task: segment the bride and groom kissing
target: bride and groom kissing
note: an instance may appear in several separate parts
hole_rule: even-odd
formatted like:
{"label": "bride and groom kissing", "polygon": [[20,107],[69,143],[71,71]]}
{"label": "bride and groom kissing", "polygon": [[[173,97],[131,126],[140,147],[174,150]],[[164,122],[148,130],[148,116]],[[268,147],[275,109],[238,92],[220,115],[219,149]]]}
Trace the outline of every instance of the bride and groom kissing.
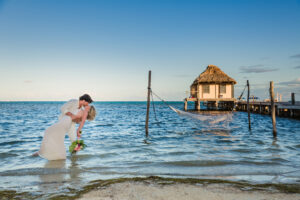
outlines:
{"label": "bride and groom kissing", "polygon": [[[64,104],[61,108],[61,113],[59,117],[57,122],[49,127],[45,130],[44,135],[39,151],[33,154],[33,156],[39,156],[46,159],[51,160],[55,160],[66,159],[66,152],[64,144],[65,135],[67,132],[71,142],[76,141],[76,135],[78,140],[79,140],[81,136],[80,134],[86,120],[92,121],[96,117],[96,112],[95,107],[89,104],[93,102],[91,97],[87,94],[83,94],[85,95],[80,96],[78,100],[74,99],[70,100]],[[80,125],[78,127],[76,131],[76,123]]]}

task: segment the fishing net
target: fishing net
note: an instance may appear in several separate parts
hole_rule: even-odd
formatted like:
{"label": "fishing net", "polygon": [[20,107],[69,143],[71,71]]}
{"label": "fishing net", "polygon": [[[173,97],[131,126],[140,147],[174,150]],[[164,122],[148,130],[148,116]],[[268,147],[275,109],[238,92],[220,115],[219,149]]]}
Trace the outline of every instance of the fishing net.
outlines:
{"label": "fishing net", "polygon": [[[171,109],[178,114],[178,115],[187,117],[200,121],[204,122],[208,122],[210,126],[211,125],[226,122],[227,126],[232,119],[233,113],[234,112],[224,112],[206,113],[194,113],[182,111],[175,108],[166,103],[161,97],[156,94],[151,90],[151,94],[153,94],[169,107]],[[154,108],[154,103],[153,106]]]}
{"label": "fishing net", "polygon": [[179,110],[171,106],[169,106],[173,111],[182,116],[188,117],[194,119],[204,122],[208,122],[210,124],[215,124],[223,122],[228,122],[232,120],[233,113],[232,112],[222,113],[208,113],[210,114],[200,113],[202,114],[196,113],[187,112],[180,110]]}

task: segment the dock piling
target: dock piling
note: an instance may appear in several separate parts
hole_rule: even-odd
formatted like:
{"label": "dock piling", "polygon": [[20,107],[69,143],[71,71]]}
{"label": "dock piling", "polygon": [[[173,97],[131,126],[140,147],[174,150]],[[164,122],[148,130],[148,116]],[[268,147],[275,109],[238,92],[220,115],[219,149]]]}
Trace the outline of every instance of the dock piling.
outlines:
{"label": "dock piling", "polygon": [[295,105],[295,93],[291,93],[291,101],[292,105]]}
{"label": "dock piling", "polygon": [[197,100],[196,109],[198,111],[200,111],[200,100],[199,99]]}
{"label": "dock piling", "polygon": [[251,130],[251,126],[250,111],[249,99],[250,91],[249,80],[247,80],[247,86],[248,90],[247,97],[247,106],[248,118],[249,130]]}
{"label": "dock piling", "polygon": [[185,98],[184,107],[184,111],[187,111],[188,105],[188,103],[186,99]]}
{"label": "dock piling", "polygon": [[147,102],[147,109],[146,118],[145,129],[146,137],[148,137],[148,130],[149,116],[150,100],[151,84],[151,69],[148,74],[148,87]]}
{"label": "dock piling", "polygon": [[272,124],[273,126],[273,137],[275,138],[277,136],[276,121],[275,110],[274,95],[274,84],[272,80],[270,83],[270,93],[271,107],[270,105],[271,109]]}

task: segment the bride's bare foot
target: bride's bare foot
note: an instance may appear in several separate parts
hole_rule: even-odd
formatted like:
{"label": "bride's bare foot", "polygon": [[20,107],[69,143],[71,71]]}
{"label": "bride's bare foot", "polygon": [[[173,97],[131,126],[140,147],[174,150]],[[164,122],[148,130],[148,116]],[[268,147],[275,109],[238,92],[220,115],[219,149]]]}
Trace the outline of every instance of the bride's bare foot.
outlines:
{"label": "bride's bare foot", "polygon": [[39,156],[38,152],[34,152],[36,153],[32,154],[32,156]]}

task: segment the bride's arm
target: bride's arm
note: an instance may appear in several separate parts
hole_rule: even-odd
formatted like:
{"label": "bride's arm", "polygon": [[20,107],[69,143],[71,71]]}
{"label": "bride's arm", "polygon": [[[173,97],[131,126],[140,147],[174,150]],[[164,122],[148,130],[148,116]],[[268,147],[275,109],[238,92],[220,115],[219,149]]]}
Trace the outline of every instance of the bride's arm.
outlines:
{"label": "bride's arm", "polygon": [[77,134],[78,140],[80,137],[80,132],[82,128],[83,127],[85,122],[87,118],[88,113],[90,108],[90,106],[86,106],[84,110],[82,115],[82,119],[80,124],[77,130]]}

